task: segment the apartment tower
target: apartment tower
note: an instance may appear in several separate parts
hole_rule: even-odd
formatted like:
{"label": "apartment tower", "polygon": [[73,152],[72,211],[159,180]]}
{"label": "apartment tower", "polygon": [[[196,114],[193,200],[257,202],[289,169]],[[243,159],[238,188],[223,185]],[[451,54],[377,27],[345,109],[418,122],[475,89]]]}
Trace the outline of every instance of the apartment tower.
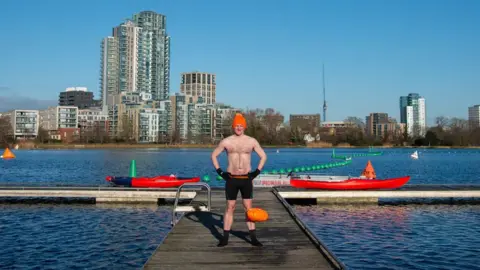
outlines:
{"label": "apartment tower", "polygon": [[203,97],[203,101],[207,104],[216,104],[216,75],[208,73],[200,72],[194,71],[196,72],[182,73],[181,76],[180,93],[193,98],[193,103],[197,103],[199,97]]}
{"label": "apartment tower", "polygon": [[407,96],[400,96],[400,122],[405,124],[408,133],[412,136],[424,136],[426,132],[426,106],[425,99],[416,93],[411,93]]}
{"label": "apartment tower", "polygon": [[472,129],[479,128],[480,126],[480,105],[475,105],[473,106],[468,108],[468,116],[469,128]]}
{"label": "apartment tower", "polygon": [[151,11],[145,11],[133,15],[133,18],[125,21],[118,26],[113,28],[112,36],[107,37],[102,40],[100,83],[102,103],[105,106],[114,105],[113,96],[118,95],[122,92],[134,92],[151,94],[153,100],[158,101],[168,99],[169,93],[170,59],[170,38],[166,31],[166,17]]}

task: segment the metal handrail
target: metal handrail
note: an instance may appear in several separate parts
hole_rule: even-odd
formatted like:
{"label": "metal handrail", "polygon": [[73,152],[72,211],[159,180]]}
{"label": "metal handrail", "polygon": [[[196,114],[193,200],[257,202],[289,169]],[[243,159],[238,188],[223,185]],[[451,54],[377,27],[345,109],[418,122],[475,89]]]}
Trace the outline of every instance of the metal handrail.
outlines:
{"label": "metal handrail", "polygon": [[177,222],[176,213],[175,211],[178,205],[179,197],[180,197],[181,189],[187,186],[199,186],[204,187],[206,188],[208,193],[207,196],[207,207],[208,211],[211,211],[211,190],[210,186],[206,183],[202,182],[198,182],[194,183],[185,183],[180,186],[177,190],[177,191],[174,204],[172,211],[172,221],[171,223],[173,227]]}

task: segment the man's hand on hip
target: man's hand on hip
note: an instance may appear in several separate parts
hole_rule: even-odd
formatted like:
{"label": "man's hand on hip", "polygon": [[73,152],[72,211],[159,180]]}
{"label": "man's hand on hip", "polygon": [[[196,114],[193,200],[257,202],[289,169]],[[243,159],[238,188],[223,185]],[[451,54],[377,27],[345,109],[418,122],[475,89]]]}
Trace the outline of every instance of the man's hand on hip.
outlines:
{"label": "man's hand on hip", "polygon": [[231,176],[229,172],[225,172],[220,168],[219,167],[216,171],[224,180],[228,180],[231,179]]}
{"label": "man's hand on hip", "polygon": [[248,174],[251,181],[252,180],[258,176],[261,172],[258,168],[254,171],[253,172],[249,172]]}

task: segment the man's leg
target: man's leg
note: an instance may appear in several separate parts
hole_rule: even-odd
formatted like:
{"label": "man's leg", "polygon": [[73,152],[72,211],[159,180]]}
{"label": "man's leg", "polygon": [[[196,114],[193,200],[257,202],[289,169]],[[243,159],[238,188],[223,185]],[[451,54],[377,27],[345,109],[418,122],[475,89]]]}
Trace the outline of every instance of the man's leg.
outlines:
{"label": "man's leg", "polygon": [[236,200],[227,200],[226,207],[224,215],[224,222],[223,229],[226,231],[230,231],[233,223],[233,218],[236,202]]}
{"label": "man's leg", "polygon": [[249,230],[255,230],[255,223],[250,221],[249,220],[247,215],[247,211],[252,208],[252,199],[246,199],[246,198],[242,200],[245,212],[245,218],[247,226]]}
{"label": "man's leg", "polygon": [[246,222],[250,234],[252,245],[257,246],[263,246],[258,240],[256,236],[256,230],[255,223],[248,220],[247,211],[252,208],[253,196],[253,185],[252,181],[248,180],[246,180],[243,184],[240,190],[242,196]]}
{"label": "man's leg", "polygon": [[228,243],[229,235],[233,222],[233,217],[236,203],[236,199],[238,192],[238,188],[232,180],[227,180],[225,188],[226,201],[226,207],[223,220],[224,222],[223,228],[224,232],[223,238],[222,238],[217,246],[220,247],[226,246]]}

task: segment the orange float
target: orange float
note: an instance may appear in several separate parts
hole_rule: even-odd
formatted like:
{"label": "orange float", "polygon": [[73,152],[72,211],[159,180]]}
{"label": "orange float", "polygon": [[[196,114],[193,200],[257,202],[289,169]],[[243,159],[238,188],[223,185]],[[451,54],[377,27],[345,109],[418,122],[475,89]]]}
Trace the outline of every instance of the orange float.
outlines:
{"label": "orange float", "polygon": [[2,156],[3,159],[14,159],[15,157],[15,155],[11,152],[9,148],[6,148]]}
{"label": "orange float", "polygon": [[376,174],[374,169],[372,165],[370,160],[369,159],[365,168],[362,172],[361,176],[363,176],[369,179],[376,179]]}
{"label": "orange float", "polygon": [[250,221],[255,222],[263,222],[267,220],[268,220],[268,212],[260,208],[252,208],[247,211],[247,216]]}

